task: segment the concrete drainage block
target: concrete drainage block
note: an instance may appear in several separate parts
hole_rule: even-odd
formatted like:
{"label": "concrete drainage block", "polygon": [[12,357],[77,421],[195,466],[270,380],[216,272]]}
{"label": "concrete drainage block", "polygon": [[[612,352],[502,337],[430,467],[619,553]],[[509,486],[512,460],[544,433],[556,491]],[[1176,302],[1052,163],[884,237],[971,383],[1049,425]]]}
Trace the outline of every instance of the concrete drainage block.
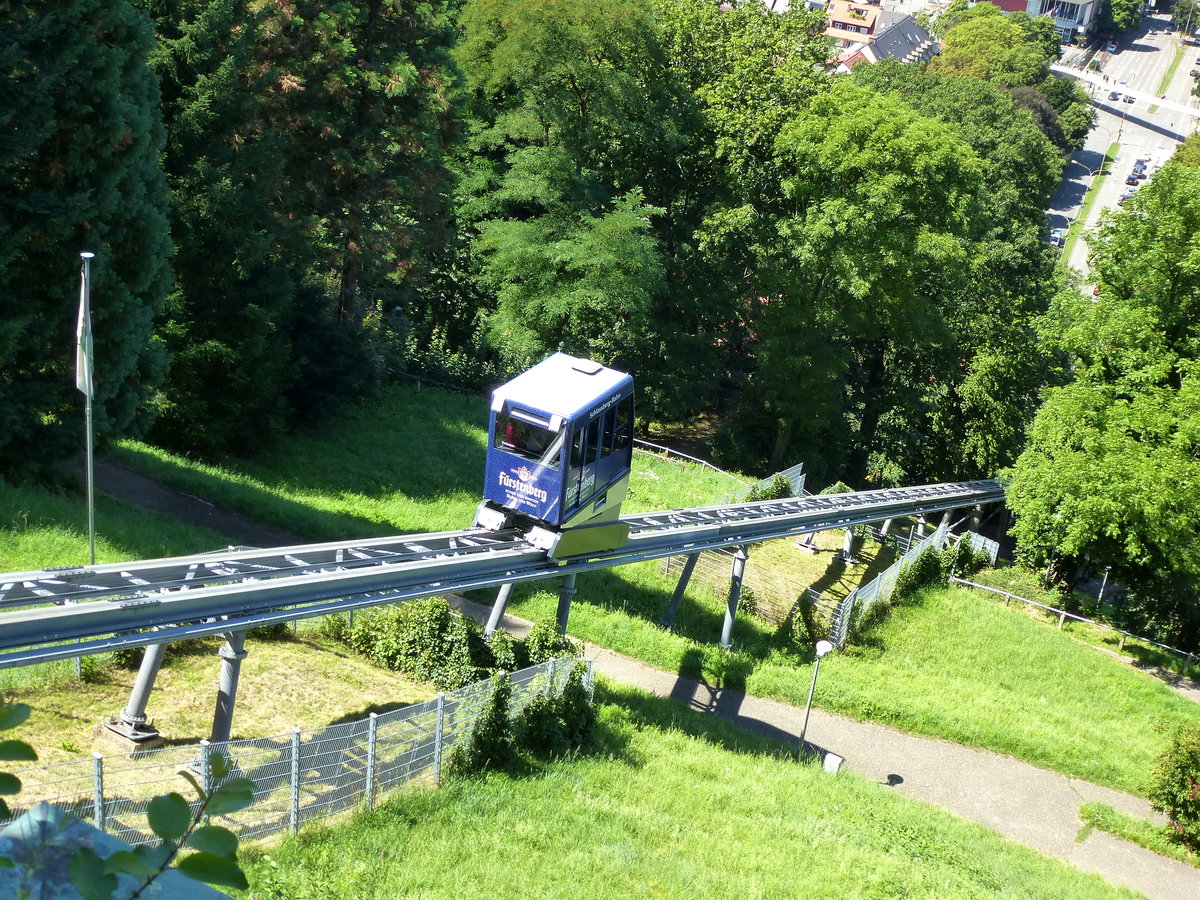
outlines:
{"label": "concrete drainage block", "polygon": [[843,757],[837,755],[831,752],[826,752],[824,759],[824,771],[830,774],[837,774],[843,761]]}

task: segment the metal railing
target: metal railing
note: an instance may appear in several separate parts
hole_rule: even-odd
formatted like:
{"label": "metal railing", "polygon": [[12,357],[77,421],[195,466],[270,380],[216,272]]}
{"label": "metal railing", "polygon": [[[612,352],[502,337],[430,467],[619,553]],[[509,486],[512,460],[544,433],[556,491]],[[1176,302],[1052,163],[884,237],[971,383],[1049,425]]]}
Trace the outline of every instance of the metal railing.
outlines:
{"label": "metal railing", "polygon": [[[370,808],[386,793],[420,779],[439,780],[450,749],[467,737],[492,696],[491,681],[482,681],[423,703],[346,722],[264,738],[173,746],[62,763],[18,770],[23,786],[13,805],[13,819],[38,802],[46,801],[133,845],[156,841],[145,820],[148,803],[155,796],[175,791],[186,793],[186,785],[176,771],[185,767],[197,774],[202,784],[212,785],[206,759],[213,750],[230,759],[232,772],[253,782],[254,803],[232,816],[214,817],[214,823],[231,829],[245,840],[296,831],[306,823],[323,820],[358,807]],[[559,695],[575,665],[585,665],[585,683],[590,692],[593,678],[591,662],[560,657],[511,674],[510,716],[517,717],[535,697]]]}
{"label": "metal railing", "polygon": [[972,587],[1003,596],[1007,606],[1010,600],[1016,600],[1028,605],[1033,606],[1058,617],[1057,627],[1061,630],[1067,619],[1087,624],[1119,634],[1118,652],[1124,651],[1126,639],[1131,638],[1181,658],[1183,667],[1182,675],[1188,676],[1195,663],[1195,654],[1165,645],[1148,638],[1118,628],[1114,626],[1045,604],[996,588],[951,576],[948,583]]}

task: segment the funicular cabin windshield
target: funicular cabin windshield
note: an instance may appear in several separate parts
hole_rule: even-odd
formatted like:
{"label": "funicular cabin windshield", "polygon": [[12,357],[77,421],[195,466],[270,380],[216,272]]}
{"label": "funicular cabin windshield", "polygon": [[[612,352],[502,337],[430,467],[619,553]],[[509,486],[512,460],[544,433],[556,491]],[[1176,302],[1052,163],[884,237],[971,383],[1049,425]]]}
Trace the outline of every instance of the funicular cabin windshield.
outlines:
{"label": "funicular cabin windshield", "polygon": [[534,462],[541,467],[556,469],[560,467],[560,455],[562,444],[562,433],[555,434],[545,426],[507,412],[497,415],[495,432],[493,436],[493,447]]}

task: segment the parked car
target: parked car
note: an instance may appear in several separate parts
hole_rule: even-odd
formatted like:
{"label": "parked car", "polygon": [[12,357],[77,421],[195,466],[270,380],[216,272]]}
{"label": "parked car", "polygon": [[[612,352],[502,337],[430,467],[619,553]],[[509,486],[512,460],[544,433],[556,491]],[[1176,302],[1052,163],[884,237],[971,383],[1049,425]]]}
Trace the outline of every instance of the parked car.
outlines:
{"label": "parked car", "polygon": [[1118,201],[1118,205],[1122,205],[1128,200],[1133,197],[1136,192],[1136,189],[1129,189],[1124,192],[1119,196]]}
{"label": "parked car", "polygon": [[1156,35],[1158,31],[1154,28],[1150,28],[1149,30],[1149,34],[1152,35]]}
{"label": "parked car", "polygon": [[1131,174],[1140,179],[1146,178],[1148,175],[1146,168],[1143,166],[1139,166],[1135,165]]}
{"label": "parked car", "polygon": [[1055,228],[1050,233],[1049,242],[1052,248],[1061,249],[1065,241],[1065,230],[1060,228]]}
{"label": "parked car", "polygon": [[1129,103],[1135,103],[1135,97],[1130,94],[1125,94],[1123,98],[1124,102]]}
{"label": "parked car", "polygon": [[1109,42],[1106,47],[1107,52],[1115,52],[1119,49],[1115,42]]}
{"label": "parked car", "polygon": [[1139,180],[1137,176],[1131,173],[1125,180],[1125,185],[1139,186]]}
{"label": "parked car", "polygon": [[1121,96],[1120,92],[1116,91],[1111,91],[1108,98],[1110,100],[1119,100]]}

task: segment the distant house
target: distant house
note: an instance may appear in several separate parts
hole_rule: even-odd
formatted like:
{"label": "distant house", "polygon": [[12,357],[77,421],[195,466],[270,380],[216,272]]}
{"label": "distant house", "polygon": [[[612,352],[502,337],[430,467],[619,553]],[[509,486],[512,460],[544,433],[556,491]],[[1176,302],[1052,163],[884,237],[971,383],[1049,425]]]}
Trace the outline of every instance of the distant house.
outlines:
{"label": "distant house", "polygon": [[1006,14],[1014,12],[1024,12],[1033,17],[1045,16],[1053,20],[1063,42],[1069,42],[1090,32],[1100,11],[1101,0],[989,0]]}
{"label": "distant house", "polygon": [[925,63],[938,52],[937,42],[912,16],[865,3],[852,2],[848,0],[830,0],[826,9],[827,27],[823,33],[833,40],[838,52],[835,61],[838,68],[844,71],[861,62],[875,63],[884,58],[893,58],[905,62]]}

